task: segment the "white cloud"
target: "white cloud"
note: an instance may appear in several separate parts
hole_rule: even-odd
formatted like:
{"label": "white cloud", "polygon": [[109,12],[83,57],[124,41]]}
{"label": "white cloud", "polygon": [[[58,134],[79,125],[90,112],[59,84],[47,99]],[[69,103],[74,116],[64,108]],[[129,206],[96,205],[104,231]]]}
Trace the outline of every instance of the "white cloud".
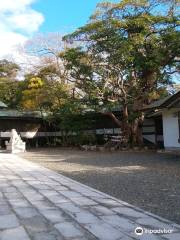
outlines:
{"label": "white cloud", "polygon": [[7,55],[13,55],[13,52],[16,51],[15,48],[17,45],[18,44],[23,44],[27,39],[26,35],[25,37],[24,35],[9,31],[1,31],[0,29],[0,36],[1,34],[0,41],[0,58],[2,58]]}
{"label": "white cloud", "polygon": [[38,30],[39,27],[43,21],[43,18],[41,14],[33,10],[28,10],[27,12],[15,14],[9,17],[8,22],[11,26],[14,25],[14,29],[19,29],[25,31],[26,33],[30,33],[30,34]]}
{"label": "white cloud", "polygon": [[15,1],[11,0],[1,0],[0,3],[0,10],[1,12],[12,11],[21,10],[19,9],[23,10],[28,7],[31,3],[35,2],[35,0],[13,0]]}
{"label": "white cloud", "polygon": [[44,19],[43,15],[39,12],[35,11],[32,7],[32,3],[36,1],[37,0],[0,0],[0,54],[0,58],[2,58],[6,56],[7,55],[12,55],[16,56],[15,50],[15,46],[21,44],[26,43],[24,42],[33,35],[33,33],[37,32],[41,24],[43,23]]}

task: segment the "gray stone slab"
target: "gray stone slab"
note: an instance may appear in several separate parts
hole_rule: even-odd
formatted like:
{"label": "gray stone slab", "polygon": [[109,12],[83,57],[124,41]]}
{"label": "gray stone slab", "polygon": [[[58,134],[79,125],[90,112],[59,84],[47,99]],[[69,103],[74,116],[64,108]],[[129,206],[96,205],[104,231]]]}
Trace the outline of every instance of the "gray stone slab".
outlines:
{"label": "gray stone slab", "polygon": [[22,198],[20,199],[9,199],[9,203],[11,204],[13,208],[24,207],[29,207],[30,205],[30,203],[24,199]]}
{"label": "gray stone slab", "polygon": [[72,201],[78,205],[81,206],[89,206],[98,205],[96,202],[88,198],[84,197],[80,197],[76,198],[72,198]]}
{"label": "gray stone slab", "polygon": [[7,197],[6,198],[13,200],[16,199],[20,199],[24,196],[19,192],[7,192],[9,193],[5,193],[3,194]]}
{"label": "gray stone slab", "polygon": [[44,200],[44,196],[40,195],[41,194],[36,194],[30,195],[26,194],[25,196],[30,202],[35,201],[40,201]]}
{"label": "gray stone slab", "polygon": [[70,202],[70,199],[64,197],[63,195],[59,194],[58,195],[46,196],[49,200],[50,201],[55,204],[61,203]]}
{"label": "gray stone slab", "polygon": [[33,187],[39,190],[46,190],[50,189],[50,186],[42,184],[37,184],[33,185]]}
{"label": "gray stone slab", "polygon": [[118,240],[122,238],[124,238],[122,237],[126,235],[121,232],[121,231],[116,229],[105,223],[98,224],[96,223],[91,223],[93,224],[89,224],[85,225],[85,228],[98,238],[100,240]]}
{"label": "gray stone slab", "polygon": [[39,216],[34,217],[25,219],[23,220],[23,224],[27,230],[30,234],[31,235],[35,234],[33,233],[46,232],[51,231],[52,229],[51,225],[49,224],[44,217],[39,215]]}
{"label": "gray stone slab", "polygon": [[63,240],[65,239],[61,236],[60,236],[58,232],[56,234],[55,230],[54,232],[47,232],[37,233],[33,235],[33,240]]}
{"label": "gray stone slab", "polygon": [[6,199],[3,197],[1,197],[0,200],[0,205],[6,204]]}
{"label": "gray stone slab", "polygon": [[146,216],[148,217],[144,217],[137,220],[136,223],[141,225],[143,226],[147,226],[151,229],[156,229],[158,228],[156,227],[161,228],[164,229],[162,228],[168,229],[173,227],[173,224],[172,227],[170,223],[168,224],[156,219],[149,216],[150,217]]}
{"label": "gray stone slab", "polygon": [[165,240],[159,235],[151,234],[144,234],[140,236],[136,236],[136,239],[141,240],[163,240],[161,239]]}
{"label": "gray stone slab", "polygon": [[55,210],[42,210],[40,211],[42,215],[52,223],[56,223],[65,222],[67,221],[67,218],[64,213],[63,214],[60,210],[56,209],[53,209]]}
{"label": "gray stone slab", "polygon": [[116,206],[116,207],[123,206],[122,204],[115,200],[110,198],[99,198],[93,197],[93,199],[94,199],[99,203],[104,205],[108,207],[111,207],[112,208]]}
{"label": "gray stone slab", "polygon": [[128,236],[124,236],[119,239],[120,240],[134,240],[135,238]]}
{"label": "gray stone slab", "polygon": [[57,191],[53,190],[39,190],[39,191],[42,195],[47,197],[48,196],[54,196],[59,194]]}
{"label": "gray stone slab", "polygon": [[99,205],[97,206],[92,206],[89,208],[91,212],[95,213],[94,214],[99,216],[104,215],[113,215],[114,213],[112,210],[106,207]]}
{"label": "gray stone slab", "polygon": [[71,202],[67,202],[59,204],[56,205],[64,211],[71,214],[81,212],[82,210],[82,209],[73,203]]}
{"label": "gray stone slab", "polygon": [[22,207],[18,208],[14,208],[14,210],[19,217],[24,219],[27,218],[31,218],[36,216],[40,214],[38,212],[35,208],[29,207],[30,208],[26,207]]}
{"label": "gray stone slab", "polygon": [[65,196],[65,197],[70,198],[80,198],[83,196],[81,194],[75,191],[61,191],[59,192]]}
{"label": "gray stone slab", "polygon": [[16,194],[17,190],[15,187],[6,187],[8,188],[4,189],[4,193],[11,193],[15,192]]}
{"label": "gray stone slab", "polygon": [[47,209],[45,210],[49,209],[52,209],[56,207],[50,202],[46,200],[42,200],[44,201],[31,201],[32,205],[38,209],[41,210],[41,209],[43,210]]}
{"label": "gray stone slab", "polygon": [[35,190],[32,188],[27,187],[27,188],[21,190],[20,188],[20,190],[23,196],[27,197],[25,198],[30,198],[34,196],[39,194],[40,193],[36,190]]}
{"label": "gray stone slab", "polygon": [[0,204],[0,216],[5,215],[10,215],[8,214],[12,213],[12,211],[8,204],[6,203],[2,204]]}
{"label": "gray stone slab", "polygon": [[128,216],[126,217],[141,218],[147,216],[147,215],[134,209],[123,206],[122,207],[112,208],[112,210],[121,215]]}
{"label": "gray stone slab", "polygon": [[100,221],[100,219],[96,217],[96,216],[91,213],[90,213],[87,211],[81,211],[81,212],[73,214],[73,218],[79,223],[82,224],[95,223],[99,223]]}
{"label": "gray stone slab", "polygon": [[11,228],[12,228],[16,227],[20,225],[18,220],[17,218],[14,214],[10,214],[8,215],[4,215],[0,216],[0,230]]}
{"label": "gray stone slab", "polygon": [[80,237],[84,236],[84,233],[76,226],[71,222],[63,222],[65,223],[56,224],[55,227],[63,236],[67,238]]}
{"label": "gray stone slab", "polygon": [[53,189],[57,191],[65,191],[68,190],[66,191],[70,190],[68,188],[64,186],[60,186],[56,185],[57,186],[53,186]]}
{"label": "gray stone slab", "polygon": [[165,239],[172,240],[179,240],[180,238],[180,233],[173,233],[169,234],[165,234],[161,236],[165,238]]}
{"label": "gray stone slab", "polygon": [[77,190],[75,191],[77,191],[84,195],[88,197],[94,197],[96,200],[96,198],[100,198],[105,197],[101,194],[103,193],[100,193],[93,191],[89,189],[76,186]]}
{"label": "gray stone slab", "polygon": [[117,215],[112,215],[110,216],[101,216],[101,219],[110,225],[115,226],[113,227],[118,227],[122,229],[122,231],[129,232],[134,232],[134,230],[140,225],[136,225],[138,224],[132,222],[127,218],[120,217]]}
{"label": "gray stone slab", "polygon": [[23,227],[18,227],[16,228],[10,229],[2,231],[2,233],[0,233],[0,239],[3,240],[30,240],[30,239],[27,233]]}

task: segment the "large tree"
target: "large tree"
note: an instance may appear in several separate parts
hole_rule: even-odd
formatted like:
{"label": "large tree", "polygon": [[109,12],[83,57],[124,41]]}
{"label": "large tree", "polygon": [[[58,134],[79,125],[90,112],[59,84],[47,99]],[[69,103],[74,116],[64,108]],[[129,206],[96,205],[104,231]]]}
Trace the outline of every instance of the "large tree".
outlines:
{"label": "large tree", "polygon": [[144,105],[148,104],[153,100],[159,98],[161,94],[165,92],[166,85],[170,83],[172,79],[172,74],[179,71],[180,40],[178,8],[178,1],[174,0],[123,0],[117,3],[105,2],[98,4],[95,14],[91,17],[90,22],[73,33],[65,37],[65,41],[77,41],[81,43],[82,48],[69,49],[61,55],[66,61],[66,68],[71,71],[71,76],[75,79],[76,87],[81,89],[84,93],[84,96],[87,96],[107,105],[112,102],[122,108],[123,116],[123,120],[119,121],[115,115],[111,112],[107,114],[122,128],[123,134],[135,144],[142,144],[142,134],[143,112],[141,111]]}

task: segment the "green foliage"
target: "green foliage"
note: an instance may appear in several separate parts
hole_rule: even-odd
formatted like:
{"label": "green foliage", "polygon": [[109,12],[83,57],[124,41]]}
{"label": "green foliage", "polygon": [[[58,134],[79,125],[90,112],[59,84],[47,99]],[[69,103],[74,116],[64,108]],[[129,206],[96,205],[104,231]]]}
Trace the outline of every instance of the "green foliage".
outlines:
{"label": "green foliage", "polygon": [[[179,63],[177,60],[180,54],[180,33],[178,28],[180,23],[179,17],[176,13],[176,5],[175,1],[162,1],[132,0],[124,0],[119,3],[112,3],[104,2],[98,5],[96,13],[91,17],[91,22],[64,38],[67,40],[83,41],[87,46],[83,49],[70,49],[63,56],[67,62],[67,68],[75,71],[75,74],[71,75],[77,79],[80,87],[84,86],[83,90],[87,90],[88,94],[96,88],[95,96],[98,92],[105,98],[108,94],[111,99],[115,98],[119,102],[123,97],[124,90],[130,97],[129,102],[132,98],[135,100],[146,93],[144,98],[142,104],[151,101],[150,97],[154,91],[158,91],[159,84],[170,84],[171,73],[179,69]],[[124,79],[119,79],[121,74]],[[162,4],[164,4],[165,11]]]}
{"label": "green foliage", "polygon": [[[27,110],[38,110],[54,112],[58,111],[65,103],[69,101],[68,99],[69,97],[69,87],[66,85],[56,80],[48,80],[42,73],[40,70],[40,74],[36,75],[27,75],[26,78],[24,85],[24,89],[22,92],[22,97],[21,104],[22,108],[26,109]],[[41,78],[39,77],[41,74]]]}
{"label": "green foliage", "polygon": [[71,99],[62,106],[55,112],[54,113],[50,121],[56,126],[57,126],[62,130],[63,134],[62,143],[65,145],[73,145],[94,144],[96,140],[95,135],[83,132],[88,129],[90,130],[94,128],[94,122],[92,118],[92,115],[84,114],[84,108],[81,102],[76,100]]}
{"label": "green foliage", "polygon": [[8,107],[14,109],[19,107],[19,103],[20,103],[23,83],[19,81],[7,80],[0,81],[0,100],[5,103],[6,103]]}
{"label": "green foliage", "polygon": [[9,108],[17,108],[21,97],[22,82],[21,82],[17,80],[16,79],[17,74],[20,69],[20,68],[17,64],[10,62],[6,60],[0,60],[0,100],[7,104]]}
{"label": "green foliage", "polygon": [[76,101],[72,99],[73,100],[70,100],[60,108],[58,110],[55,114],[55,116],[56,122],[58,118],[59,126],[60,128],[64,130],[67,135],[69,131],[70,132],[73,132],[77,134],[81,133],[83,130],[87,129],[91,129],[93,126],[93,122],[91,118],[92,117],[87,117],[87,115],[83,113],[84,108],[80,101]]}
{"label": "green foliage", "polygon": [[14,80],[17,74],[17,73],[20,69],[20,67],[16,64],[7,60],[3,59],[5,60],[0,60],[0,80],[7,79],[5,80],[10,79],[8,80],[12,79]]}
{"label": "green foliage", "polygon": [[42,89],[43,85],[43,81],[39,78],[34,76],[33,77],[29,75],[29,76],[26,77],[25,88],[22,92],[21,106],[23,109],[30,110],[40,110],[40,106],[42,101],[43,101],[43,93]]}
{"label": "green foliage", "polygon": [[43,82],[41,78],[38,77],[34,77],[30,79],[28,83],[28,89],[38,89],[42,87],[43,86]]}
{"label": "green foliage", "polygon": [[75,78],[76,87],[81,89],[86,94],[85,96],[90,102],[95,98],[104,105],[109,105],[110,102],[123,107],[123,131],[130,135],[131,130],[134,135],[135,124],[142,121],[142,114],[141,110],[144,105],[148,104],[152,101],[161,97],[162,93],[166,91],[167,85],[171,83],[173,73],[179,71],[180,43],[180,36],[179,27],[180,23],[177,11],[177,1],[145,0],[122,0],[117,3],[103,2],[97,5],[97,9],[90,22],[73,33],[63,37],[67,41],[78,41],[83,44],[83,48],[68,49],[63,56],[67,62],[66,67],[72,71],[71,76]]}

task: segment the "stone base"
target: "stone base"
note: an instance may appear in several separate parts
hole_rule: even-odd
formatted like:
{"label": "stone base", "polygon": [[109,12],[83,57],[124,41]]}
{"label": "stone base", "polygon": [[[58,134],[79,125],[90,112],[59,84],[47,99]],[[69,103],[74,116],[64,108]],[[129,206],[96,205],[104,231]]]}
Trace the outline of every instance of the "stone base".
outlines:
{"label": "stone base", "polygon": [[22,143],[20,144],[22,145],[12,146],[11,144],[7,143],[6,146],[6,150],[11,153],[21,153],[26,151],[26,147],[24,142]]}
{"label": "stone base", "polygon": [[96,151],[96,145],[92,146],[90,146],[90,150],[92,151]]}
{"label": "stone base", "polygon": [[105,151],[105,147],[104,146],[100,146],[99,148],[98,146],[98,150],[101,152],[104,152]]}
{"label": "stone base", "polygon": [[180,147],[165,147],[165,151],[177,151],[178,152],[179,151],[180,153]]}

